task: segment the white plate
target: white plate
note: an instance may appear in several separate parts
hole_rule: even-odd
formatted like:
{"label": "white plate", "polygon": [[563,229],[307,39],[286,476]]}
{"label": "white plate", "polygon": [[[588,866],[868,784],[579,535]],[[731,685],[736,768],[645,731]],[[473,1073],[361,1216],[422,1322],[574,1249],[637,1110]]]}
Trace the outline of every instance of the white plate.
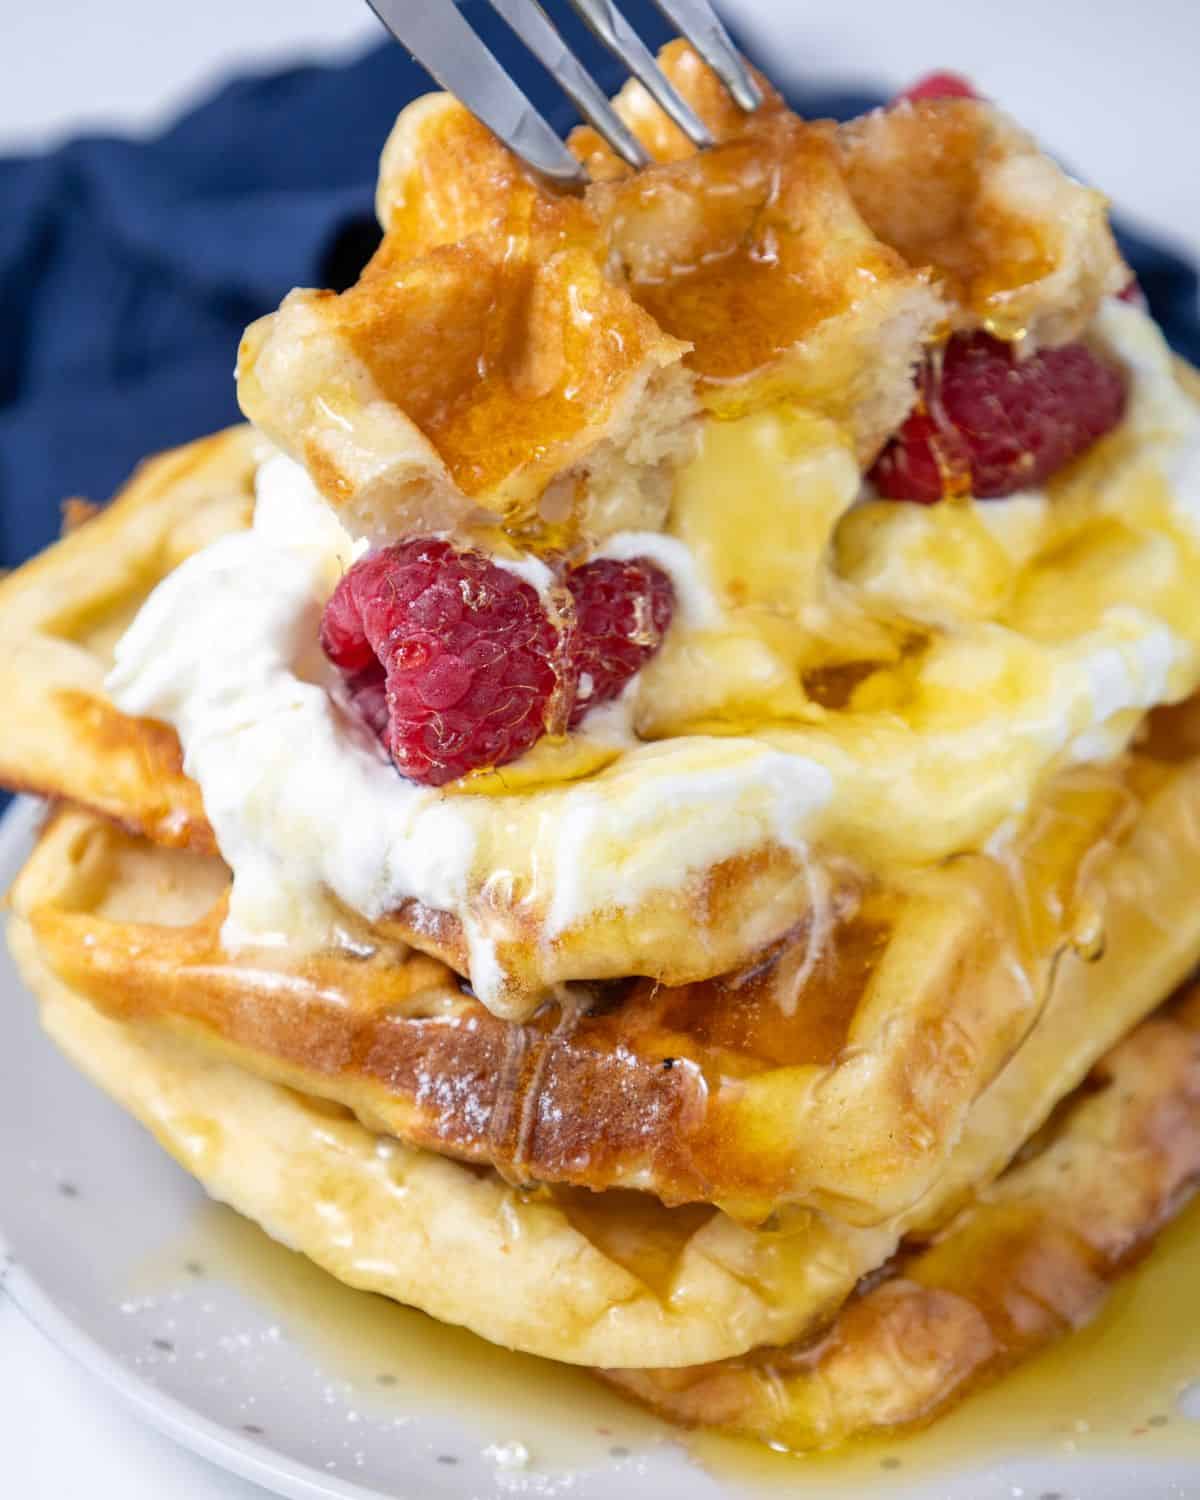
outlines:
{"label": "white plate", "polygon": [[[1040,1500],[1180,1500],[1200,1494],[1200,1428],[1173,1398],[1200,1370],[1200,1329],[1186,1330],[1189,1303],[1157,1321],[1159,1339],[1126,1356],[1130,1329],[1152,1321],[1145,1312],[1200,1281],[1193,1230],[1162,1250],[1153,1273],[1124,1292],[1123,1325],[1093,1331],[974,1401],[927,1438],[882,1444],[835,1463],[753,1456],[747,1447],[707,1440],[692,1443],[614,1398],[581,1373],[510,1355],[377,1298],[349,1291],[209,1200],[142,1129],[63,1061],[37,1027],[35,1010],[5,955],[0,961],[4,1032],[0,1053],[0,1194],[6,1290],[51,1339],[111,1385],[150,1422],[227,1469],[288,1496],[470,1500],[567,1493],[581,1500],[723,1500],[760,1494],[811,1497],[870,1493],[913,1500]],[[0,890],[8,884],[27,848],[36,809],[19,803],[0,826]],[[1106,1413],[1104,1431],[1084,1426],[1092,1409]],[[1117,1400],[1113,1370],[1124,1371],[1127,1392]]]}

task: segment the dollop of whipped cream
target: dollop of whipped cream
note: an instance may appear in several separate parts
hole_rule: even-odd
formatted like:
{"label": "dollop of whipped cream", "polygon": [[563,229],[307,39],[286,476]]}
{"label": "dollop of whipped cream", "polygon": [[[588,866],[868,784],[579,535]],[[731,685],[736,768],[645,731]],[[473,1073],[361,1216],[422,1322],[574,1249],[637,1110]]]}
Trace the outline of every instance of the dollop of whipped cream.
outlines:
{"label": "dollop of whipped cream", "polygon": [[[928,538],[953,524],[950,507],[888,506],[860,554],[855,576],[836,582],[840,601],[938,623],[918,670],[890,674],[884,696],[834,712],[720,725],[655,723],[675,695],[687,720],[689,683],[704,680],[701,705],[720,704],[723,639],[747,638],[703,548],[683,523],[675,536],[615,535],[603,549],[612,556],[652,555],[674,578],[680,607],[663,651],[616,705],[589,716],[580,737],[584,768],[529,778],[518,761],[500,795],[475,795],[471,787],[424,789],[400,779],[375,739],[347,710],[317,644],[321,608],[357,550],[301,467],[278,455],[260,468],[253,528],[218,540],[182,564],[157,587],[118,646],[108,688],[118,708],[173,724],[233,879],[225,944],[319,944],[338,939],[338,901],[372,922],[412,900],[461,922],[476,994],[501,1014],[508,1012],[504,943],[555,944],[597,918],[634,922],[644,903],[738,857],[779,849],[806,869],[815,839],[869,859],[934,859],[984,841],[1023,805],[1052,765],[1118,754],[1148,707],[1184,696],[1200,683],[1200,615],[1192,601],[1200,528],[1200,418],[1175,381],[1162,337],[1142,314],[1114,301],[1103,310],[1095,335],[1131,371],[1131,407],[1110,459],[1081,495],[1032,493],[971,508],[1018,569],[1045,547],[1047,519],[1077,513],[1081,552],[1028,577],[996,617],[970,619],[970,599],[944,619],[950,578]],[[856,470],[839,455],[823,469],[833,488],[820,524],[830,538],[841,517],[855,525]],[[1119,542],[1132,483],[1157,521]],[[752,641],[766,695],[773,691],[768,631]],[[746,690],[746,655],[729,655],[730,693]]]}
{"label": "dollop of whipped cream", "polygon": [[[472,983],[483,1002],[503,1007],[504,977],[484,912],[490,892],[537,913],[542,940],[549,942],[596,911],[635,907],[647,896],[745,851],[776,843],[801,851],[809,818],[832,794],[824,769],[750,740],[698,736],[643,746],[634,741],[625,704],[591,716],[589,736],[612,763],[587,779],[507,797],[452,795],[403,781],[380,746],[340,701],[336,677],[317,647],[320,611],[357,550],[300,466],[277,455],[260,468],[252,529],[222,538],[184,562],[157,587],[117,646],[107,690],[122,711],[164,719],[176,728],[233,882],[224,936],[225,946],[319,944],[338,939],[338,919],[329,894],[373,922],[410,899],[460,918],[470,953]],[[680,578],[682,615],[707,609],[702,583]],[[687,561],[680,546],[653,545],[657,560],[677,571]]]}

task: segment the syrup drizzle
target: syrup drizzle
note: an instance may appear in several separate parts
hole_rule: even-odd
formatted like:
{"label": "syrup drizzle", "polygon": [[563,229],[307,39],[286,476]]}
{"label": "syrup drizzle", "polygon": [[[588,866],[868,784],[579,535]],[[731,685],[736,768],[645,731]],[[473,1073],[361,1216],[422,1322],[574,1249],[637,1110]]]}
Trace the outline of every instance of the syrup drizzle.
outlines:
{"label": "syrup drizzle", "polygon": [[[661,1462],[665,1444],[679,1444],[731,1497],[860,1500],[864,1494],[959,1497],[965,1477],[973,1475],[971,1495],[1077,1496],[1088,1491],[1087,1476],[1123,1457],[1140,1464],[1200,1465],[1200,1200],[1172,1224],[1143,1263],[1119,1282],[1096,1320],[970,1397],[926,1430],[877,1437],[829,1454],[794,1456],[712,1433],[679,1432],[614,1395],[582,1370],[507,1352],[379,1297],[350,1290],[222,1207],[205,1205],[179,1237],[138,1270],[129,1289],[131,1307],[163,1306],[177,1295],[202,1289],[196,1268],[250,1297],[296,1349],[297,1360],[311,1360],[363,1414],[391,1412],[399,1422],[433,1413],[453,1415],[478,1453],[497,1455],[516,1440],[530,1453],[528,1471],[503,1475],[505,1492],[545,1493],[572,1473],[608,1464],[615,1479],[622,1465]],[[421,1434],[411,1430],[404,1443],[415,1451]],[[697,1495],[711,1493],[697,1474]]]}

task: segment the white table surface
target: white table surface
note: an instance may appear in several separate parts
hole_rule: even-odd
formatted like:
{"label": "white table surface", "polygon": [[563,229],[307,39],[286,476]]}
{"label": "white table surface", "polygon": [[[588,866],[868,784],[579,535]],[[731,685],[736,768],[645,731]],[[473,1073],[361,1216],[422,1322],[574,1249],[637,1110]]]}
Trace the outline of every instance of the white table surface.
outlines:
{"label": "white table surface", "polygon": [[[1137,5],[1106,0],[1006,0],[1002,6],[959,0],[727,0],[727,9],[799,67],[816,74],[900,84],[937,65],[959,68],[1026,122],[1082,173],[1102,184],[1130,216],[1200,255],[1200,178],[1193,159],[1200,140],[1200,9],[1195,0],[1144,0]],[[9,5],[0,21],[0,50],[8,62],[0,95],[0,150],[45,144],[82,127],[148,130],[230,68],[305,57],[349,55],[379,35],[375,21],[353,0],[208,0],[202,5],[164,7],[146,0],[40,0],[39,4]],[[146,1428],[42,1339],[0,1294],[0,1495],[13,1500],[251,1500],[262,1492],[193,1458]]]}

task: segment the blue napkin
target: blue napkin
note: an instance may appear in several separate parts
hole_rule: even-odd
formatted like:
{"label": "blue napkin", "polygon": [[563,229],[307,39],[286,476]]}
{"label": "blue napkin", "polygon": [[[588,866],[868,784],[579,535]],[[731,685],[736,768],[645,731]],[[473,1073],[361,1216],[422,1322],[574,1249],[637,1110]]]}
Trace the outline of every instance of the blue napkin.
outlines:
{"label": "blue napkin", "polygon": [[[107,497],[145,454],[237,420],[232,371],[240,331],[296,285],[341,287],[350,283],[377,240],[371,209],[377,154],[399,108],[431,83],[397,45],[385,44],[345,66],[300,68],[233,81],[153,141],[82,137],[47,155],[0,158],[0,565],[13,566],[56,535],[63,496]],[[1195,271],[1175,254],[1127,233],[1122,241],[1156,312],[1178,349],[1200,362]],[[482,0],[464,0],[463,11],[560,130],[570,123],[573,111]],[[880,100],[792,80],[787,93],[805,115],[848,118]],[[620,67],[583,32],[570,37],[610,93],[621,83]],[[650,0],[636,0],[625,8],[653,46],[666,39],[667,30]],[[771,57],[769,74],[788,85],[788,59]]]}

